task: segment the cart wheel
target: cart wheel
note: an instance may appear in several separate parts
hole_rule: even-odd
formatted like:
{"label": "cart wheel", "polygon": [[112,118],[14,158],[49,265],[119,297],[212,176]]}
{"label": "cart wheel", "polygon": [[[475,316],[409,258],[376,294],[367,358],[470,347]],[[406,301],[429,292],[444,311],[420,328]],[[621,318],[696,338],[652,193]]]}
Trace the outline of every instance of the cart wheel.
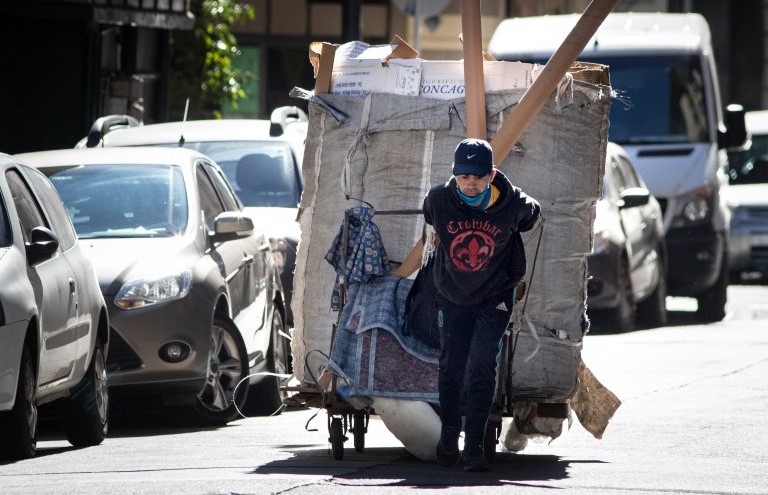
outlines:
{"label": "cart wheel", "polygon": [[489,422],[486,428],[484,443],[484,456],[486,461],[490,464],[495,461],[496,453],[496,447],[498,443],[498,435],[500,424]]}
{"label": "cart wheel", "polygon": [[333,458],[336,460],[341,460],[344,455],[344,441],[346,440],[344,436],[342,422],[341,418],[336,417],[332,419],[330,426],[330,439],[332,448]]}
{"label": "cart wheel", "polygon": [[365,445],[365,435],[367,432],[367,428],[365,422],[365,414],[362,412],[355,412],[353,422],[353,430],[354,445],[356,452],[363,452]]}

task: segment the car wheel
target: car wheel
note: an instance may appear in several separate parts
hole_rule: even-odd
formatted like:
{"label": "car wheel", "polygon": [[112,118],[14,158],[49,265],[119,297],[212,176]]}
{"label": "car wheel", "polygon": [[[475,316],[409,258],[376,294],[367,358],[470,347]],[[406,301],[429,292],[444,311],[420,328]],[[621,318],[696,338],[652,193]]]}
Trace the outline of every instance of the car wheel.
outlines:
{"label": "car wheel", "polygon": [[712,286],[697,296],[697,301],[698,305],[696,313],[697,319],[704,323],[711,323],[720,321],[724,319],[726,314],[727,290],[729,283],[729,277],[728,254],[724,253],[721,263],[721,269],[717,280]]}
{"label": "car wheel", "polygon": [[285,331],[282,315],[279,310],[275,307],[272,320],[271,338],[268,352],[267,372],[275,374],[264,377],[251,387],[248,410],[249,414],[262,416],[280,414],[284,408],[282,404],[287,395],[281,389],[283,378],[277,375],[287,375],[291,373],[289,338],[284,337]]}
{"label": "car wheel", "polygon": [[187,418],[193,423],[216,426],[225,424],[235,419],[244,406],[248,393],[248,386],[238,386],[248,375],[249,369],[247,352],[242,338],[234,323],[225,318],[215,317],[211,329],[211,347],[209,351],[208,367],[205,384],[202,390],[196,394],[195,401]]}
{"label": "car wheel", "polygon": [[619,295],[617,306],[606,311],[606,326],[609,331],[622,332],[626,332],[632,330],[635,324],[635,306],[634,299],[629,271],[628,261],[623,257],[618,267],[617,280],[618,284],[617,288]]}
{"label": "car wheel", "polygon": [[[667,322],[666,297],[667,293],[666,276],[666,270],[662,262],[659,266],[659,278],[656,286],[653,292],[643,301],[637,305],[637,315],[644,325],[651,327],[657,327],[665,325]],[[662,258],[662,254],[657,250],[660,261]]]}
{"label": "car wheel", "polygon": [[102,443],[108,432],[108,423],[109,400],[107,374],[105,362],[104,344],[97,338],[92,360],[86,374],[80,382],[70,390],[69,397],[64,399],[63,410],[63,428],[68,441],[75,447],[93,446]]}
{"label": "car wheel", "polygon": [[16,399],[12,410],[0,414],[0,435],[3,439],[0,443],[0,455],[5,458],[12,459],[20,459],[33,457],[36,452],[38,417],[38,412],[36,402],[36,376],[30,352],[26,344],[23,346],[16,393]]}

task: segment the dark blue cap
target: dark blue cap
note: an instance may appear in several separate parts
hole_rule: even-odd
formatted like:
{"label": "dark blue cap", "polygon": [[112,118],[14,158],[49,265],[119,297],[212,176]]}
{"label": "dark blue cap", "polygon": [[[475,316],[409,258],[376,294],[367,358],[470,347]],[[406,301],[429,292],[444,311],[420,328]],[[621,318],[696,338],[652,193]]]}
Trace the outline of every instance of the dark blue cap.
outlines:
{"label": "dark blue cap", "polygon": [[482,177],[491,173],[493,166],[493,155],[492,148],[487,141],[479,139],[470,138],[464,140],[459,143],[455,150],[453,168],[453,175],[470,175]]}

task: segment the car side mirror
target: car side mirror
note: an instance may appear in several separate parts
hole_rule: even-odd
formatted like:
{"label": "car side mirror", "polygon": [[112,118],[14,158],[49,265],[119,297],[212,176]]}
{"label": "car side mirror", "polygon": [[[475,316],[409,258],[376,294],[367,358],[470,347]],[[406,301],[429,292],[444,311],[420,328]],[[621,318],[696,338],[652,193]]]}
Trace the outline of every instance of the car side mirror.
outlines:
{"label": "car side mirror", "polygon": [[238,211],[226,211],[219,214],[214,221],[214,228],[211,237],[213,242],[222,242],[250,235],[254,229],[254,225],[251,218]]}
{"label": "car side mirror", "polygon": [[26,252],[29,264],[32,265],[52,257],[58,249],[59,243],[57,236],[49,229],[45,227],[40,226],[32,229],[30,236],[30,240],[25,244]]}
{"label": "car side mirror", "polygon": [[735,104],[727,105],[724,118],[725,122],[725,129],[720,129],[718,133],[718,147],[730,150],[742,149],[745,145],[747,141],[747,135],[745,119],[745,110],[741,105]]}
{"label": "car side mirror", "polygon": [[618,203],[619,210],[620,209],[630,208],[649,204],[650,196],[650,192],[645,188],[635,187],[633,188],[628,188],[622,191]]}

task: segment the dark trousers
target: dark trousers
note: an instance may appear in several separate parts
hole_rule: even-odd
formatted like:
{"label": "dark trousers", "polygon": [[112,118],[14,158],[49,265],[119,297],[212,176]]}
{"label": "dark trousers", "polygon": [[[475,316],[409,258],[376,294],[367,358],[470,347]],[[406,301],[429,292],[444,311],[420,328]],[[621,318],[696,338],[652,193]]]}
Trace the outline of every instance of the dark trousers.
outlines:
{"label": "dark trousers", "polygon": [[502,338],[512,315],[513,292],[475,305],[457,305],[438,295],[436,300],[437,308],[437,325],[440,332],[441,350],[439,365],[438,387],[442,422],[442,439],[446,445],[454,445],[461,430],[461,415],[465,413],[465,446],[482,446],[487,422],[494,399],[498,361]]}

